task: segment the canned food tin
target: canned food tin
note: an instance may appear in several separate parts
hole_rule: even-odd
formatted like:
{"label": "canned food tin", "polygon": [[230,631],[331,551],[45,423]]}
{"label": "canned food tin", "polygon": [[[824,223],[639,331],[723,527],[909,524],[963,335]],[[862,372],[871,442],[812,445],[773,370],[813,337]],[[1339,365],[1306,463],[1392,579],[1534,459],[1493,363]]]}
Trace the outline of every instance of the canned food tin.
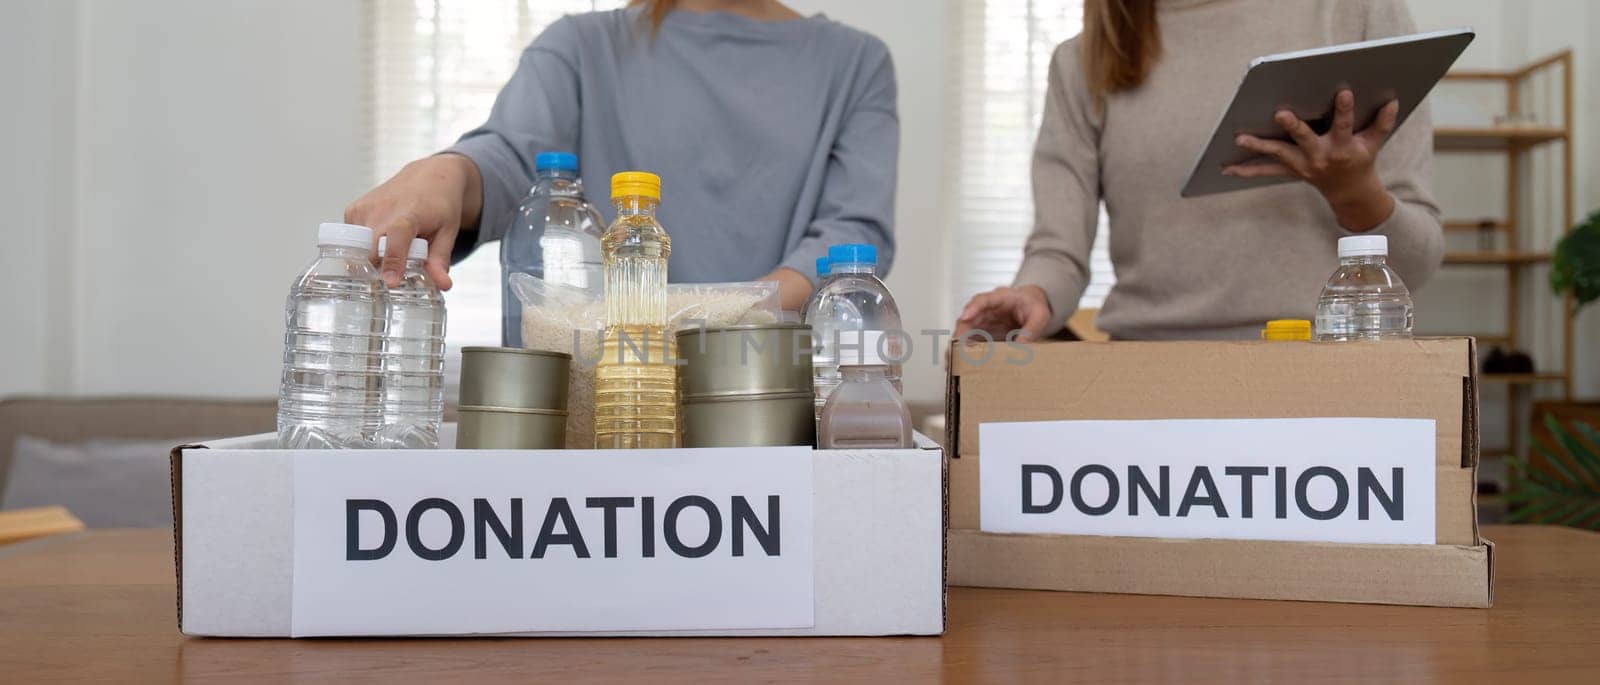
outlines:
{"label": "canned food tin", "polygon": [[688,447],[736,447],[814,445],[815,419],[811,391],[796,392],[685,398],[682,410],[683,428],[683,446]]}
{"label": "canned food tin", "polygon": [[456,449],[564,449],[567,412],[554,410],[472,406],[463,406],[458,408]]}
{"label": "canned food tin", "polygon": [[498,347],[467,347],[462,349],[462,362],[459,405],[519,409],[533,409],[566,411],[571,354]]}
{"label": "canned food tin", "polygon": [[810,391],[813,383],[812,372],[810,327],[804,324],[776,323],[768,324],[686,329],[677,333],[677,353],[683,364],[681,390],[685,397],[711,397]]}

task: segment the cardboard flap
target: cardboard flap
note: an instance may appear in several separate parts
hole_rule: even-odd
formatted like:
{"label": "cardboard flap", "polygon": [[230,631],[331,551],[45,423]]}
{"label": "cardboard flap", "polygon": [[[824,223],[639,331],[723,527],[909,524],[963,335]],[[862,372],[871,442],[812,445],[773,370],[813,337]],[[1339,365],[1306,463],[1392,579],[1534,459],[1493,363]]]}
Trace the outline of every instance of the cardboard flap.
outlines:
{"label": "cardboard flap", "polygon": [[182,510],[182,463],[183,451],[187,449],[205,449],[205,445],[193,444],[185,444],[174,447],[169,454],[169,460],[173,522],[174,569],[176,577],[176,606],[178,626],[181,632],[183,621],[183,564],[182,533],[183,529]]}
{"label": "cardboard flap", "polygon": [[1467,338],[1467,363],[1466,372],[1463,376],[1462,411],[1461,468],[1477,468],[1479,461],[1480,444],[1479,439],[1479,414],[1478,363],[1475,338]]}

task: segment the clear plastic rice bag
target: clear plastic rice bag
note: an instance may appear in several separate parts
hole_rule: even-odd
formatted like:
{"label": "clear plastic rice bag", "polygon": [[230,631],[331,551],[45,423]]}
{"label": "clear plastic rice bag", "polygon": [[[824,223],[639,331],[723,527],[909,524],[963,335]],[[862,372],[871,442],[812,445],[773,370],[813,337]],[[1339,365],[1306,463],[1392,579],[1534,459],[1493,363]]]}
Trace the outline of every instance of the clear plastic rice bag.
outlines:
{"label": "clear plastic rice bag", "polygon": [[[565,447],[571,449],[588,449],[594,447],[594,385],[605,321],[604,292],[550,283],[526,274],[514,274],[510,277],[511,287],[523,308],[522,335],[525,348],[572,354]],[[670,284],[667,290],[667,306],[674,329],[699,326],[714,327],[778,322],[782,316],[777,282],[759,282]]]}

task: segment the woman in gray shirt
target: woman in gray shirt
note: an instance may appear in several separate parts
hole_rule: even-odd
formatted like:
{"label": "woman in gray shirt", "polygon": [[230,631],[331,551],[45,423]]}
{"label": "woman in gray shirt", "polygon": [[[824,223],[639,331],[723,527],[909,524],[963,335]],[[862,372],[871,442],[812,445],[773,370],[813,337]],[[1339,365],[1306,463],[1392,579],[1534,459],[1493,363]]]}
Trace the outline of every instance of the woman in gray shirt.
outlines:
{"label": "woman in gray shirt", "polygon": [[544,149],[577,151],[583,181],[610,220],[605,194],[612,173],[627,170],[651,171],[664,179],[660,218],[674,239],[668,278],[680,282],[777,280],[786,309],[798,309],[812,291],[815,260],[837,243],[874,243],[885,270],[893,257],[893,207],[898,141],[895,79],[889,54],[881,40],[820,16],[803,17],[774,0],[635,0],[628,9],[568,16],[553,24],[525,50],[515,73],[498,96],[487,123],[465,135],[447,152],[416,161],[348,207],[345,221],[370,226],[398,247],[381,261],[384,280],[398,283],[406,246],[414,235],[430,239],[429,272],[448,288],[447,263],[502,235],[532,183],[533,156]]}

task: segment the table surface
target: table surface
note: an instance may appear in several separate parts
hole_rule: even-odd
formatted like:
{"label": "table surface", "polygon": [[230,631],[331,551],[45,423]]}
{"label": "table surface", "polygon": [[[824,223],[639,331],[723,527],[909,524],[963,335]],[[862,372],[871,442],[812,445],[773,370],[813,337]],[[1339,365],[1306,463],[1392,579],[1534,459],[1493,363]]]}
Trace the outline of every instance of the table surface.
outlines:
{"label": "table surface", "polygon": [[1485,527],[1484,536],[1496,541],[1496,606],[1489,610],[1427,608],[950,588],[948,630],[943,638],[346,639],[270,640],[185,638],[176,631],[172,539],[166,530],[108,530],[70,534],[0,547],[0,679],[11,683],[98,679],[122,682],[188,679],[437,681],[442,678],[528,682],[572,678],[675,680],[1085,680],[1094,682],[1344,680],[1413,682],[1479,680],[1600,682],[1600,534],[1550,527]]}

